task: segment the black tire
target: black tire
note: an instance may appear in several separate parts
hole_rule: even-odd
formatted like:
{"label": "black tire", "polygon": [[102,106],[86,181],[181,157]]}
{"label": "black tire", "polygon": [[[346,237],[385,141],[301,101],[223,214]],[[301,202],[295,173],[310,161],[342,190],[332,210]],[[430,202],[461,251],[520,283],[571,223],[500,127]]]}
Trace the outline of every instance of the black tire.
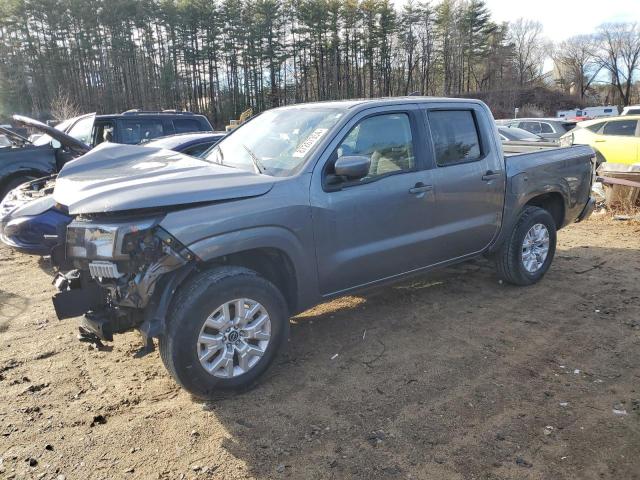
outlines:
{"label": "black tire", "polygon": [[[281,347],[287,341],[289,330],[289,320],[286,302],[281,293],[273,284],[253,271],[242,267],[223,266],[200,273],[190,280],[177,294],[170,309],[166,334],[159,339],[159,350],[164,365],[175,380],[186,390],[196,397],[202,399],[213,399],[216,393],[232,391],[242,391],[250,388],[272,363]],[[271,323],[271,337],[264,353],[253,367],[243,374],[230,378],[219,378],[209,373],[201,364],[198,358],[198,337],[206,318],[223,304],[238,298],[249,298],[258,302],[267,310]]]}
{"label": "black tire", "polygon": [[[549,212],[539,207],[527,206],[522,212],[512,232],[495,256],[498,274],[501,279],[512,284],[523,286],[531,285],[538,282],[545,274],[551,265],[555,253],[557,236],[555,221]],[[543,224],[547,229],[549,236],[549,247],[547,256],[541,267],[533,273],[527,271],[522,260],[522,250],[524,239],[528,231],[536,224]]]}
{"label": "black tire", "polygon": [[17,176],[19,177],[14,177],[8,180],[0,189],[0,203],[4,198],[10,191],[23,184],[30,181],[35,179],[37,177],[27,176]]}

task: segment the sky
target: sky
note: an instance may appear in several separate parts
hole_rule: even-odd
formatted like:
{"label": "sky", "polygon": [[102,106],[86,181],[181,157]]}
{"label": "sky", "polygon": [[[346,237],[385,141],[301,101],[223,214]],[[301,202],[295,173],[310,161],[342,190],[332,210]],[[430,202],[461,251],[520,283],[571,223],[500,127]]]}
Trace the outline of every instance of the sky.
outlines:
{"label": "sky", "polygon": [[597,26],[603,23],[623,21],[630,22],[640,22],[640,0],[512,0],[486,0],[487,5],[491,11],[493,19],[498,22],[511,21],[521,17],[542,22],[545,36],[555,42],[580,34],[588,34],[594,32]]}
{"label": "sky", "polygon": [[[491,11],[493,20],[497,22],[508,22],[513,21],[521,17],[542,22],[545,37],[555,42],[561,41],[575,35],[593,33],[598,25],[603,23],[624,21],[640,23],[640,0],[494,0],[484,0]],[[407,0],[395,0],[394,3],[398,6],[403,5]],[[431,3],[438,3],[438,0],[432,0]]]}

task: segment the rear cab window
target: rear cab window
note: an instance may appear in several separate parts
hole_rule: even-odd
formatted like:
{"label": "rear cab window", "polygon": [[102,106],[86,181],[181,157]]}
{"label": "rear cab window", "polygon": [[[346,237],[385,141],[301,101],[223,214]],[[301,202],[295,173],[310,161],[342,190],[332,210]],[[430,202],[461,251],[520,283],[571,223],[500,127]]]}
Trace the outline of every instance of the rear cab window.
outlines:
{"label": "rear cab window", "polygon": [[431,133],[436,163],[440,167],[475,161],[483,157],[477,121],[473,110],[429,110],[428,115],[429,126]]}

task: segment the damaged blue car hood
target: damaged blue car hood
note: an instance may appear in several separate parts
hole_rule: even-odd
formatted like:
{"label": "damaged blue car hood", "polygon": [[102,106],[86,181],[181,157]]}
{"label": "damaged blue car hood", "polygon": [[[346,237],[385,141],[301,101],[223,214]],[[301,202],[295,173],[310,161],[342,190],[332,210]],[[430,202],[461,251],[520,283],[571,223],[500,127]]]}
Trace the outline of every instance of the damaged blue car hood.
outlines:
{"label": "damaged blue car hood", "polygon": [[68,207],[70,214],[102,213],[237,199],[262,195],[268,192],[274,184],[272,177],[213,163],[164,149],[105,143],[79,158],[66,164],[59,173],[53,195],[56,202]]}

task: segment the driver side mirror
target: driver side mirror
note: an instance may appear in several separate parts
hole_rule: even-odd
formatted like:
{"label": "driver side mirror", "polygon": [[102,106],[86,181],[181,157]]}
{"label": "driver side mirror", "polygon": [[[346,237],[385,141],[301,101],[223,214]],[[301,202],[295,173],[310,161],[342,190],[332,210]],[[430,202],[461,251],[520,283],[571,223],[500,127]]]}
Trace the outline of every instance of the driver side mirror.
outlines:
{"label": "driver side mirror", "polygon": [[357,180],[363,178],[369,173],[371,162],[370,158],[363,156],[355,156],[344,156],[337,159],[334,166],[335,174],[337,176],[343,176],[350,180]]}

